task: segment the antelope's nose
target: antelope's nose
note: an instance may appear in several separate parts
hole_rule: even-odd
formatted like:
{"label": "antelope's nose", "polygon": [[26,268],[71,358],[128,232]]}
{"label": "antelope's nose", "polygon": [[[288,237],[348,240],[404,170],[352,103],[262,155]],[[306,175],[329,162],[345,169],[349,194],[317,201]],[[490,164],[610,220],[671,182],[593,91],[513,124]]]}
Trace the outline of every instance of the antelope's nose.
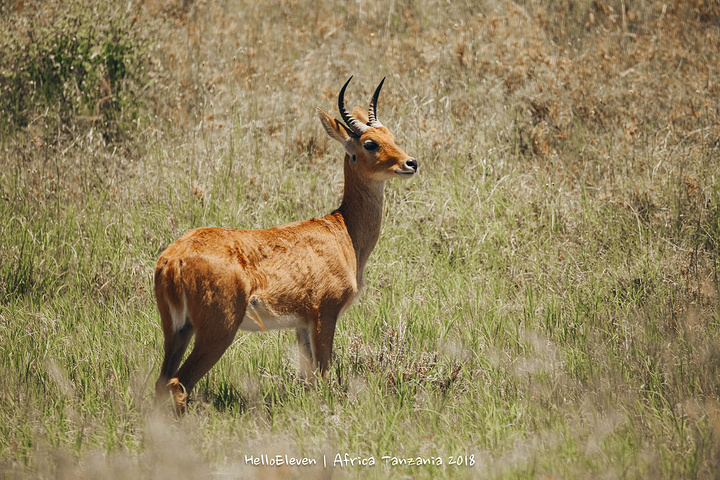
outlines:
{"label": "antelope's nose", "polygon": [[418,164],[416,159],[412,158],[409,159],[405,161],[405,166],[413,170],[413,173],[416,173],[418,170]]}

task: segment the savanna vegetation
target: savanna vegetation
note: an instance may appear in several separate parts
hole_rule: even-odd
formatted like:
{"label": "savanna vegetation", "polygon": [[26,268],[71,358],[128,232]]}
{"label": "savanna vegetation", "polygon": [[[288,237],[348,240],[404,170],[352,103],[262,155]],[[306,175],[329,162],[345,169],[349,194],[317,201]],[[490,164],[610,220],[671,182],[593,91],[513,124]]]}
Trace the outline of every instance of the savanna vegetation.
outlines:
{"label": "savanna vegetation", "polygon": [[[206,0],[54,1],[16,0],[0,4],[0,477],[96,478],[257,477],[426,478],[715,478],[720,467],[720,171],[720,5],[714,0],[671,1],[570,0],[338,2]],[[335,113],[338,89],[354,74],[347,103],[364,105],[380,79],[387,75],[378,115],[422,169],[411,181],[387,184],[383,233],[366,269],[368,288],[339,321],[332,372],[314,389],[299,380],[295,333],[242,334],[196,390],[188,414],[178,420],[169,408],[153,408],[154,384],[162,357],[162,334],[152,292],[152,275],[158,254],[187,230],[201,226],[260,228],[326,214],[340,203],[343,151],[323,132],[314,107]],[[265,455],[316,459],[314,466],[256,466],[247,460]],[[431,464],[408,465],[408,457]]]}

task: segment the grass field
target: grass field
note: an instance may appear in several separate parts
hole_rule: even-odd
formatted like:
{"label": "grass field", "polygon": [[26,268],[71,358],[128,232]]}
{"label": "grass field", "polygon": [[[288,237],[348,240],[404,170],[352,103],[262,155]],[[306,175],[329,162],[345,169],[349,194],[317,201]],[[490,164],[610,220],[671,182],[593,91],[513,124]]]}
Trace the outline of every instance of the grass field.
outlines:
{"label": "grass field", "polygon": [[[0,477],[120,478],[233,477],[286,478],[716,478],[720,465],[720,5],[715,1],[396,1],[388,2],[185,0],[28,2],[0,2],[0,223]],[[382,235],[366,269],[367,289],[339,321],[332,371],[316,388],[306,389],[300,377],[294,331],[239,335],[222,359],[199,384],[186,417],[153,408],[154,383],[162,360],[162,334],[152,292],[152,274],[159,253],[189,229],[201,226],[260,228],[326,214],[339,205],[342,188],[342,150],[323,131],[314,107],[336,114],[337,91],[351,74],[355,76],[345,101],[364,106],[381,77],[388,76],[379,104],[379,118],[421,166],[413,181],[388,183]],[[316,465],[254,466],[265,455],[307,459]]]}

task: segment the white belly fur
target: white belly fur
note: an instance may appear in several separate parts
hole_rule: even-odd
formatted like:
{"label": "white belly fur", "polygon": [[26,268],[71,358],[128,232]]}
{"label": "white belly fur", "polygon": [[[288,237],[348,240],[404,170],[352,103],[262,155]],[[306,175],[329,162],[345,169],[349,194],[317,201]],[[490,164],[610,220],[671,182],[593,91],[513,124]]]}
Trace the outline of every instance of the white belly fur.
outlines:
{"label": "white belly fur", "polygon": [[246,313],[239,328],[244,331],[255,332],[279,329],[296,328],[302,325],[302,318],[298,316],[290,314],[279,314],[273,311],[257,296],[252,296],[248,305]]}

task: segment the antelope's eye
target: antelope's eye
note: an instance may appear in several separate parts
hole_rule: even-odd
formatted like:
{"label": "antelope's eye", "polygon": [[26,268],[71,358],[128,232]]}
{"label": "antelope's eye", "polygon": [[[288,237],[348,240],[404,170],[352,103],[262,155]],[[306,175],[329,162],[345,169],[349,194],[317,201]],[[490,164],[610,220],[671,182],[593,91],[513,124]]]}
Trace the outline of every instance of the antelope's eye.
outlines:
{"label": "antelope's eye", "polygon": [[379,147],[378,143],[372,140],[367,140],[369,141],[364,142],[363,147],[368,151],[374,151],[378,149]]}

